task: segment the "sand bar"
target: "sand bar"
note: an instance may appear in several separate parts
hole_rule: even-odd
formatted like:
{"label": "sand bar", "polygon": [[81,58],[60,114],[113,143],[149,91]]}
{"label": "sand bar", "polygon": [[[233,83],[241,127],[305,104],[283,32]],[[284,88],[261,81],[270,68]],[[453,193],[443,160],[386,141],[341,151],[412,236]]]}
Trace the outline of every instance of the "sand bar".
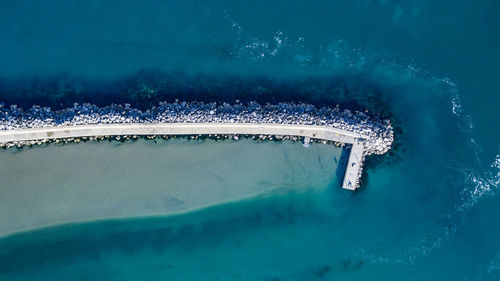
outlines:
{"label": "sand bar", "polygon": [[155,142],[143,140],[121,144],[91,142],[76,144],[57,145],[25,150],[15,153],[5,150],[0,152],[0,177],[2,181],[0,188],[0,236],[55,224],[112,218],[175,214],[281,190],[285,192],[307,192],[315,189],[339,186],[342,180],[336,177],[338,166],[333,159],[339,159],[342,149],[330,145],[314,144],[307,148],[296,142],[256,142],[251,140],[225,141],[173,139],[167,141],[159,140]]}

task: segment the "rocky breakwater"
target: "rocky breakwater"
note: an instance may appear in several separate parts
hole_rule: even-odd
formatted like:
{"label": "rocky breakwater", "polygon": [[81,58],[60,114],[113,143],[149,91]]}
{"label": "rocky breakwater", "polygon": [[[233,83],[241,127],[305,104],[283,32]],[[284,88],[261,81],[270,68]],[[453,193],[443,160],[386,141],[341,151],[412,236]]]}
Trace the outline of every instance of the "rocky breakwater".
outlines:
{"label": "rocky breakwater", "polygon": [[[19,108],[15,104],[7,107],[0,103],[0,131],[21,129],[55,127],[78,125],[109,124],[135,124],[142,123],[146,124],[169,123],[261,123],[327,126],[355,133],[364,136],[363,143],[366,155],[373,154],[382,154],[388,151],[393,143],[394,137],[393,129],[389,120],[382,120],[370,117],[364,112],[359,111],[341,110],[338,106],[332,107],[316,107],[310,104],[298,103],[259,104],[255,102],[244,104],[237,102],[233,104],[224,103],[184,102],[176,101],[172,103],[162,102],[158,105],[144,111],[132,107],[128,104],[114,104],[104,107],[98,107],[89,103],[81,104],[75,103],[73,107],[55,111],[49,107],[33,106],[28,109]],[[11,143],[1,143],[2,147],[20,146],[46,143],[54,140],[34,140],[30,141]],[[288,139],[299,140],[295,137],[277,136],[260,136],[261,139]],[[79,138],[65,139],[65,143],[69,141],[80,142]],[[132,137],[122,135],[122,139]],[[239,136],[224,136],[235,138]]]}

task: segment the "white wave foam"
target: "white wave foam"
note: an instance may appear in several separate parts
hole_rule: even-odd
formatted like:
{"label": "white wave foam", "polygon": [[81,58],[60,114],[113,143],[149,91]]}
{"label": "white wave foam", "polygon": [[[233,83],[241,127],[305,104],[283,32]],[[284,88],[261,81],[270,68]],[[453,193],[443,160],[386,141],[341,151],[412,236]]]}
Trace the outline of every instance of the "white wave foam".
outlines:
{"label": "white wave foam", "polygon": [[481,266],[478,270],[478,271],[473,277],[464,279],[464,281],[474,280],[475,281],[480,281],[484,278],[493,273],[499,270],[500,270],[500,254],[496,254],[486,265]]}
{"label": "white wave foam", "polygon": [[300,66],[305,66],[310,65],[313,61],[314,54],[304,46],[304,37],[300,37],[294,42],[290,42],[288,37],[280,30],[276,31],[273,37],[273,41],[269,42],[258,38],[244,38],[243,30],[239,24],[233,22],[233,26],[237,26],[239,33],[239,41],[236,45],[237,50],[236,53],[236,57],[242,59],[249,59],[253,61],[265,61],[274,58],[284,58],[285,61],[294,62]]}
{"label": "white wave foam", "polygon": [[459,127],[469,140],[469,145],[474,155],[474,161],[477,165],[477,168],[472,168],[462,167],[458,169],[464,174],[466,179],[464,183],[464,187],[460,193],[462,197],[462,203],[458,205],[457,209],[458,213],[464,214],[474,206],[481,197],[488,195],[492,195],[498,188],[500,175],[500,156],[496,155],[494,162],[490,166],[491,170],[483,168],[482,167],[479,155],[482,151],[482,149],[473,136],[473,131],[474,127],[471,117],[463,112],[463,108],[457,88],[456,84],[448,78],[444,78],[440,80],[446,86],[451,97],[451,111],[457,118],[459,123]]}
{"label": "white wave foam", "polygon": [[[464,145],[465,149],[472,153],[472,164],[457,164],[454,159],[449,168],[460,171],[464,176],[464,183],[456,182],[459,186],[457,195],[461,198],[456,205],[456,209],[446,218],[451,222],[445,229],[443,233],[435,238],[420,239],[396,257],[382,256],[374,256],[371,260],[376,263],[394,262],[410,264],[419,256],[429,254],[434,249],[440,247],[445,240],[455,233],[464,220],[468,213],[483,196],[494,195],[498,189],[500,178],[500,155],[497,155],[490,167],[485,167],[480,160],[482,149],[475,139],[474,134],[474,127],[471,117],[464,112],[457,85],[449,77],[439,78],[422,69],[412,60],[396,57],[371,49],[351,46],[345,39],[338,39],[321,46],[318,53],[317,68],[335,73],[347,71],[373,75],[382,79],[389,77],[399,79],[399,84],[414,81],[427,81],[443,88],[443,92],[449,96],[451,114],[456,117],[457,127],[468,141]],[[275,46],[273,50],[269,43],[258,40],[244,41],[243,50],[240,55],[252,58],[270,57],[285,53],[292,54],[291,60],[301,55],[293,55],[306,51],[301,43],[304,39],[300,38],[296,45],[300,47],[295,50],[291,49],[291,44],[287,43],[282,32],[278,32],[274,38]],[[311,51],[304,61],[312,61]]]}
{"label": "white wave foam", "polygon": [[467,171],[466,169],[461,170],[467,179],[461,192],[463,202],[456,208],[456,213],[449,216],[450,221],[456,220],[444,229],[443,234],[431,240],[427,240],[423,239],[416,241],[416,243],[410,247],[408,251],[404,254],[395,259],[392,259],[391,262],[405,264],[414,264],[414,263],[418,256],[424,256],[429,254],[435,249],[439,248],[449,237],[453,235],[464,221],[470,209],[476,205],[480,198],[487,196],[493,196],[498,189],[500,182],[500,154],[498,154],[490,167],[495,171],[486,171],[482,174],[480,174],[474,170]]}
{"label": "white wave foam", "polygon": [[[467,173],[467,177],[466,188],[461,192],[463,201],[458,210],[463,213],[467,212],[467,211],[474,206],[481,197],[489,195],[490,196],[494,195],[498,189],[500,184],[500,154],[497,154],[494,160],[490,165],[490,169],[480,172],[473,170]],[[475,146],[479,145],[476,142],[472,141]]]}
{"label": "white wave foam", "polygon": [[410,246],[408,250],[391,257],[387,256],[375,256],[371,259],[374,263],[389,262],[394,263],[413,264],[418,256],[427,255],[440,246],[451,236],[455,233],[464,220],[471,208],[475,206],[482,197],[495,194],[498,188],[500,180],[500,155],[497,155],[495,160],[488,168],[481,164],[480,156],[482,149],[475,139],[474,134],[474,127],[471,117],[464,112],[457,86],[449,77],[437,78],[418,67],[414,61],[397,59],[387,60],[381,53],[359,48],[352,48],[343,40],[338,40],[330,44],[322,56],[322,67],[329,67],[335,69],[348,69],[366,73],[378,73],[383,77],[389,75],[393,78],[398,77],[404,81],[409,81],[418,79],[441,85],[445,93],[449,96],[451,113],[456,117],[457,127],[469,142],[464,144],[465,149],[471,152],[473,156],[472,164],[456,165],[456,169],[464,174],[464,181],[459,189],[461,199],[458,203],[454,213],[449,214],[447,218],[451,223],[445,228],[443,233],[434,238],[420,239]]}

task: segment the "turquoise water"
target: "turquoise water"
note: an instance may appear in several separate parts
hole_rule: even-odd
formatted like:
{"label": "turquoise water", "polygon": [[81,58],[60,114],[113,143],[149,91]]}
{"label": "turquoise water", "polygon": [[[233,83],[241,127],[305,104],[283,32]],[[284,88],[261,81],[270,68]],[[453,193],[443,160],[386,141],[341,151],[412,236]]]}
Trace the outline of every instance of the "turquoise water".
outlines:
{"label": "turquoise water", "polygon": [[[149,1],[139,4],[135,1],[121,1],[119,6],[109,1],[54,1],[50,5],[36,1],[0,2],[0,35],[0,97],[8,102],[34,99],[57,105],[71,102],[81,93],[91,101],[124,97],[130,77],[141,69],[154,69],[167,73],[182,73],[174,85],[164,86],[164,91],[188,97],[227,95],[262,98],[291,96],[295,99],[352,103],[388,114],[398,126],[398,145],[391,155],[369,160],[362,191],[351,193],[330,187],[320,192],[275,194],[217,206],[173,217],[125,220],[63,226],[17,235],[0,240],[0,279],[7,280],[404,280],[500,280],[500,230],[498,189],[500,174],[498,110],[500,103],[497,81],[500,58],[499,3],[494,1],[413,1],[405,4],[398,1],[375,1],[319,1],[313,4],[300,1],[181,1]],[[150,78],[139,75],[133,84],[140,90],[138,98],[149,103]],[[77,91],[65,91],[67,84],[54,82],[62,76]],[[47,88],[60,89],[60,96],[45,92]],[[46,76],[52,80],[50,87],[43,86]],[[28,88],[39,83],[38,92]]]}

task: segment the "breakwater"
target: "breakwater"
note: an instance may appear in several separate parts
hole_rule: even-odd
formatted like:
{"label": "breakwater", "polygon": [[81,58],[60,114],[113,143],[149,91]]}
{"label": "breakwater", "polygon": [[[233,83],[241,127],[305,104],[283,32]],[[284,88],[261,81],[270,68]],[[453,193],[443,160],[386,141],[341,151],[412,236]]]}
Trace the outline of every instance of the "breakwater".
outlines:
{"label": "breakwater", "polygon": [[63,140],[79,142],[81,138],[90,139],[107,138],[111,136],[122,137],[188,135],[195,136],[199,135],[218,136],[237,138],[250,135],[261,138],[303,140],[305,144],[315,140],[341,145],[346,143],[353,145],[346,172],[343,187],[349,189],[356,189],[359,185],[359,179],[365,155],[385,153],[389,150],[394,138],[393,131],[389,120],[380,120],[372,118],[360,111],[341,110],[337,107],[317,107],[307,104],[285,103],[261,105],[253,101],[247,104],[238,103],[231,105],[227,103],[179,102],[163,103],[144,111],[133,108],[128,104],[99,107],[89,104],[76,104],[71,108],[53,111],[48,107],[34,106],[25,110],[14,105],[0,108],[0,143],[4,147],[31,145]]}

